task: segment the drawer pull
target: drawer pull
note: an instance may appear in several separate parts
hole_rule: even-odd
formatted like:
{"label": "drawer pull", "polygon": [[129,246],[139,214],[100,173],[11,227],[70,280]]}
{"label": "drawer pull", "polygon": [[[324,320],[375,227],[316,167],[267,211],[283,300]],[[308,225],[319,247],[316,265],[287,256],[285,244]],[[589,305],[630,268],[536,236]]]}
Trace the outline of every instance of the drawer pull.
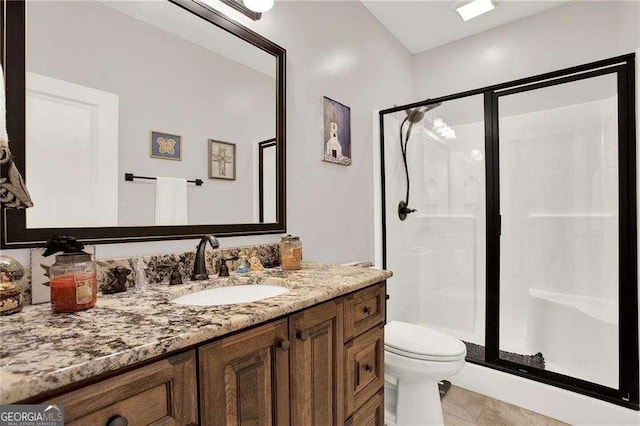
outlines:
{"label": "drawer pull", "polygon": [[290,347],[291,344],[289,340],[285,339],[280,339],[278,343],[277,342],[277,347],[281,349],[283,351],[287,351]]}
{"label": "drawer pull", "polygon": [[370,308],[367,306],[366,305],[363,309],[364,314],[369,315],[371,312]]}
{"label": "drawer pull", "polygon": [[307,340],[309,336],[308,332],[304,331],[298,331],[296,335],[296,336],[299,340],[303,341],[303,342]]}
{"label": "drawer pull", "polygon": [[106,426],[128,426],[128,421],[125,417],[118,415],[114,415],[116,416],[113,416],[107,420]]}
{"label": "drawer pull", "polygon": [[367,364],[366,366],[365,364],[365,371],[369,372],[370,374],[373,370],[373,366],[371,364]]}

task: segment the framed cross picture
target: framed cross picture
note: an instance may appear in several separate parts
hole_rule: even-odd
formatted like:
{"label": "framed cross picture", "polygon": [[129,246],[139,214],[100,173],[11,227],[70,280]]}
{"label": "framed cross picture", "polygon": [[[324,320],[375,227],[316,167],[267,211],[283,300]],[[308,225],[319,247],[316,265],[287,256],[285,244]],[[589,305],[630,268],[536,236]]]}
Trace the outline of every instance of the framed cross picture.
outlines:
{"label": "framed cross picture", "polygon": [[209,158],[209,179],[213,179],[236,180],[236,144],[232,143],[209,139],[208,160]]}

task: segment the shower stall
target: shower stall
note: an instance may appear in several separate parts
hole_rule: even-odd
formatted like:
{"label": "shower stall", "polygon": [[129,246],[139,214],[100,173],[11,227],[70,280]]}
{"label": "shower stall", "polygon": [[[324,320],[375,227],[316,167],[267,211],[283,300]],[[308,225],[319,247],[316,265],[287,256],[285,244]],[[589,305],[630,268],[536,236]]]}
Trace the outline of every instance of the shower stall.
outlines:
{"label": "shower stall", "polygon": [[638,410],[638,326],[637,307],[634,55],[628,55],[529,78],[380,111],[382,191],[382,255],[384,266],[395,273],[389,284],[389,319],[429,325],[455,336],[467,343],[467,361],[557,386]]}

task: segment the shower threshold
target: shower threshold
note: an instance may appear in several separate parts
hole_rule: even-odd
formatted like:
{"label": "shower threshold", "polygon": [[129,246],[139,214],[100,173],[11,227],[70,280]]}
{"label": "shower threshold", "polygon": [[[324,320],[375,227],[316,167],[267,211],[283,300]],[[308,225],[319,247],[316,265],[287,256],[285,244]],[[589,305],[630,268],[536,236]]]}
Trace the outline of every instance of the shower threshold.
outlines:
{"label": "shower threshold", "polygon": [[[544,356],[541,352],[531,355],[520,354],[501,350],[499,353],[499,358],[501,359],[510,361],[524,366],[536,368],[543,370],[545,369],[545,360]],[[467,350],[467,358],[472,360],[485,362],[485,347],[474,343],[463,341],[465,343]]]}

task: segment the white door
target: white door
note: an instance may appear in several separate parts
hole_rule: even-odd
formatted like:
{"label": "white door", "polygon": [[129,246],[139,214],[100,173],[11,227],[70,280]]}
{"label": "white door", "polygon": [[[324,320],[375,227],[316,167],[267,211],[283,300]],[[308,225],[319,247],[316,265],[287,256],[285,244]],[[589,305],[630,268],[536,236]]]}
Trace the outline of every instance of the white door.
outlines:
{"label": "white door", "polygon": [[27,228],[110,226],[118,226],[118,115],[119,97],[113,94],[35,73],[27,72],[27,84],[26,181],[34,202],[34,207],[27,210]]}

